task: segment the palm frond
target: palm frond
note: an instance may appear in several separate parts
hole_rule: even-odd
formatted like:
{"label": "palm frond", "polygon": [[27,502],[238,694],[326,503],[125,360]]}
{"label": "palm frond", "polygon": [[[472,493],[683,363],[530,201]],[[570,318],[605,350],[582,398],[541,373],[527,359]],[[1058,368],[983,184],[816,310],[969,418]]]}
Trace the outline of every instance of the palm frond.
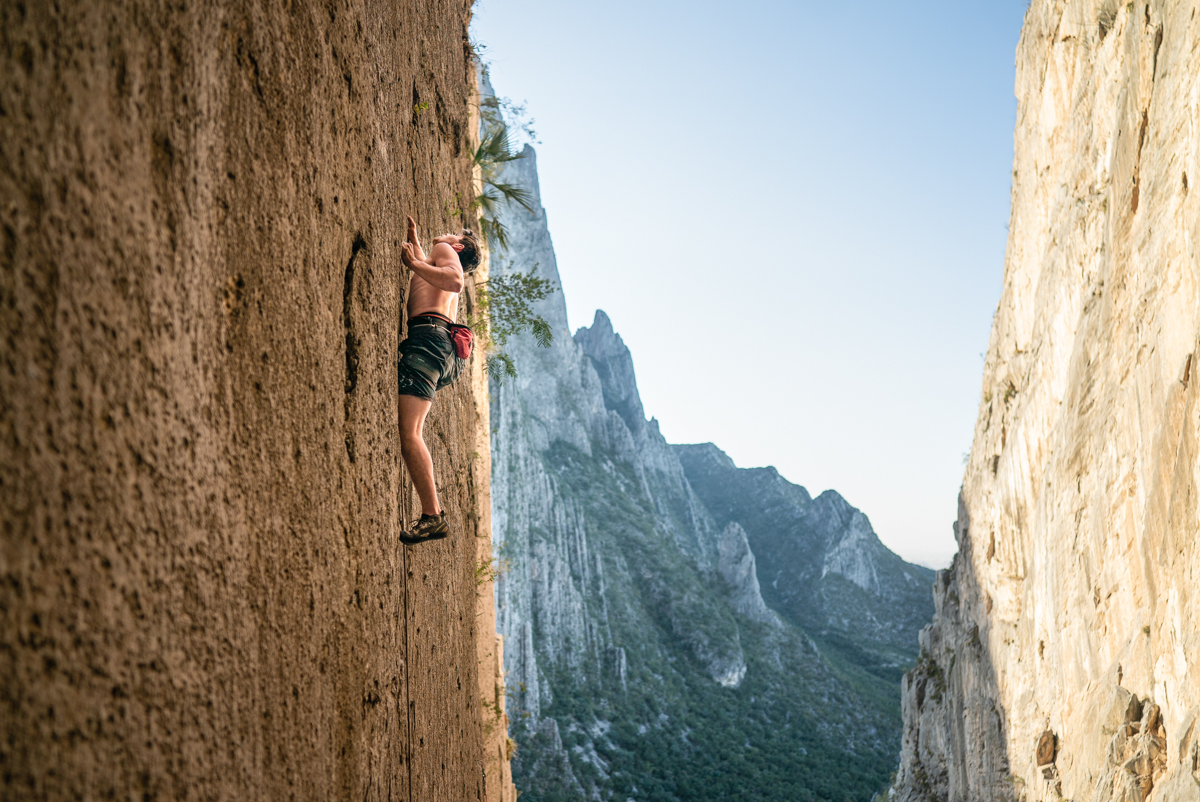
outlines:
{"label": "palm frond", "polygon": [[512,149],[509,138],[507,127],[502,125],[493,125],[482,137],[473,157],[473,161],[486,173],[494,170],[501,164],[515,160],[521,157],[521,153]]}
{"label": "palm frond", "polygon": [[515,203],[531,213],[535,211],[531,194],[528,190],[514,184],[493,180],[485,182],[485,194],[492,193],[493,198],[497,194],[506,202],[511,202]]}
{"label": "palm frond", "polygon": [[[526,273],[516,272],[476,283],[477,319],[473,318],[486,358],[486,368],[490,379],[498,384],[517,376],[516,365],[503,348],[510,337],[528,330],[539,347],[549,347],[553,339],[553,329],[535,310],[533,305],[557,289],[550,281],[536,276],[537,264]],[[479,210],[479,228],[497,256],[509,248],[509,233],[500,218],[501,206],[513,202],[530,213],[536,213],[534,198],[529,190],[512,182],[501,180],[503,165],[522,157],[522,152],[513,150],[505,110],[512,114],[519,130],[531,139],[535,138],[531,121],[525,121],[524,108],[502,99],[483,98],[479,108],[485,131],[472,156],[474,165],[480,168],[482,183],[479,194],[471,201],[471,208]]]}
{"label": "palm frond", "polygon": [[480,229],[493,249],[499,252],[508,250],[509,246],[508,231],[496,214],[484,214],[479,217]]}

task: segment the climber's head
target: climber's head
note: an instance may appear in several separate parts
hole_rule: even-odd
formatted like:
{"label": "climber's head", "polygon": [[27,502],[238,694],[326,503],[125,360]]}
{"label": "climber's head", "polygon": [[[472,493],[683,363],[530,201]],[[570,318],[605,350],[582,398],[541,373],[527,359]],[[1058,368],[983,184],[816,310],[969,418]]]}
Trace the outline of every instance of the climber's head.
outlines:
{"label": "climber's head", "polygon": [[433,240],[435,244],[440,243],[447,243],[457,252],[465,274],[471,274],[478,268],[480,256],[479,244],[475,234],[469,229],[464,229],[458,234],[448,234],[437,237]]}

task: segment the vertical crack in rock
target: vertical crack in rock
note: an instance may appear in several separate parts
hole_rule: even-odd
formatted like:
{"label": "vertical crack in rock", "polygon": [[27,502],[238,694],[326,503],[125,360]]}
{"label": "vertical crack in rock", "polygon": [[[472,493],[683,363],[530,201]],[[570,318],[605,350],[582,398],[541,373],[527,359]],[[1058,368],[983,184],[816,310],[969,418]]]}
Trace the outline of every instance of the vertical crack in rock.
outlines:
{"label": "vertical crack in rock", "polygon": [[1159,55],[1163,41],[1164,34],[1163,25],[1158,24],[1155,35],[1151,76],[1153,81],[1157,76],[1157,67]]}
{"label": "vertical crack in rock", "polygon": [[354,434],[351,421],[352,399],[358,383],[359,361],[359,346],[360,340],[355,331],[353,319],[353,302],[355,267],[355,261],[358,254],[366,245],[361,233],[356,233],[352,246],[352,252],[344,273],[342,322],[345,334],[345,347],[344,418],[345,433],[344,438],[347,455],[351,461],[355,461]]}

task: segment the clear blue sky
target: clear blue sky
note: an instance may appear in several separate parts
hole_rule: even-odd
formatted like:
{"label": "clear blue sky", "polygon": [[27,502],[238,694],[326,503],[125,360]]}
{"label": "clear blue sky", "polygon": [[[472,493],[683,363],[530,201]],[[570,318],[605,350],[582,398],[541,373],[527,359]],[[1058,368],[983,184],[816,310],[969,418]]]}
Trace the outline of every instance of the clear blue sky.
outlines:
{"label": "clear blue sky", "polygon": [[1012,153],[1014,56],[1026,0],[895,2],[629,2],[592,3],[479,0],[473,26],[498,94],[526,104],[536,123],[541,184],[573,328],[590,324],[595,309],[604,308],[631,349],[645,408],[672,443],[713,441],[743,467],[770,465],[814,494],[832,487],[869,516],[881,540],[908,560],[944,568],[956,549],[950,529],[979,401],[982,361],[1000,288],[1007,231]]}

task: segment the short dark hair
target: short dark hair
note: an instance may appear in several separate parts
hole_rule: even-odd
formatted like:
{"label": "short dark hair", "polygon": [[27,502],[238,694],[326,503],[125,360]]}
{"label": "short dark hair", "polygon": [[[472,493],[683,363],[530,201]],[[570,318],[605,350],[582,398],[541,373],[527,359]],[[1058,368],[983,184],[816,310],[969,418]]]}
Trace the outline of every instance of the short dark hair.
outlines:
{"label": "short dark hair", "polygon": [[469,229],[463,229],[459,236],[463,249],[459,254],[459,258],[465,274],[471,274],[478,268],[480,260],[480,250],[478,241],[475,234]]}

